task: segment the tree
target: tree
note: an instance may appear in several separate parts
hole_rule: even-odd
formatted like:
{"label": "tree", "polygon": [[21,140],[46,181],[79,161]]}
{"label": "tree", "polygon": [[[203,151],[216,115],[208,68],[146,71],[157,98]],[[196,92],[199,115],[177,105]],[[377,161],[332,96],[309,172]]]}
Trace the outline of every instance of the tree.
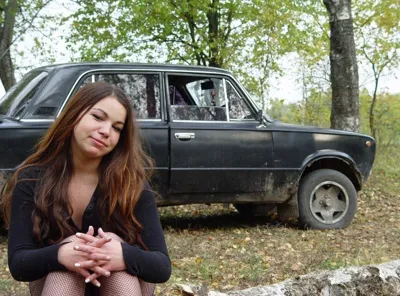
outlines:
{"label": "tree", "polygon": [[15,20],[18,9],[18,5],[17,0],[11,0],[7,1],[3,0],[0,3],[0,78],[2,82],[5,89],[8,90],[15,82],[14,70],[10,52],[9,50],[13,42],[14,28],[15,24]]}
{"label": "tree", "polygon": [[328,12],[330,28],[330,56],[332,95],[331,128],[354,131],[358,131],[360,126],[359,107],[359,88],[358,67],[357,63],[351,9],[351,0],[323,0]]}
{"label": "tree", "polygon": [[[374,115],[375,115],[375,138],[379,144],[379,147],[386,147],[393,144],[397,146],[400,142],[400,94],[392,94],[383,92],[377,95]],[[361,129],[362,133],[368,133],[370,130],[369,121],[371,101],[374,99],[365,88],[360,92],[360,99]]]}
{"label": "tree", "polygon": [[398,66],[400,62],[400,37],[398,33],[400,29],[399,16],[400,18],[400,8],[397,1],[391,0],[373,1],[375,0],[364,0],[359,2],[355,9],[355,33],[359,44],[359,48],[358,52],[372,72],[373,80],[373,84],[372,99],[369,108],[369,114],[368,118],[370,131],[374,139],[377,135],[375,110],[377,105],[378,93],[378,88],[380,80],[385,73]]}
{"label": "tree", "polygon": [[13,61],[11,54],[11,48],[13,44],[25,34],[28,30],[32,28],[40,13],[52,0],[42,1],[44,0],[32,0],[28,1],[18,0],[0,0],[0,79],[2,82],[5,89],[7,90],[16,82],[15,78]]}
{"label": "tree", "polygon": [[[372,99],[370,102],[368,122],[369,120],[370,130],[366,131],[375,137],[374,127],[375,125],[375,109],[377,105],[378,91],[379,82],[383,75],[388,75],[391,69],[397,67],[400,61],[399,49],[400,47],[400,37],[398,33],[400,24],[398,20],[400,16],[400,7],[397,0],[360,0],[353,3],[352,10],[354,17],[354,35],[358,59],[358,67],[362,67],[364,75],[368,77],[369,83],[372,75],[373,84]],[[328,49],[324,46],[329,44],[329,28],[326,28],[325,23],[328,23],[322,15],[323,5],[316,5],[316,1],[305,1],[302,2],[304,11],[309,18],[307,25],[309,27],[319,28],[308,43],[298,48],[297,51],[300,57],[302,83],[304,91],[302,99],[306,101],[309,96],[309,90],[319,88],[321,92],[327,92],[329,89],[325,82],[325,56]]]}
{"label": "tree", "polygon": [[280,56],[294,49],[303,27],[292,24],[301,22],[300,14],[292,0],[271,1],[251,0],[181,0],[122,0],[114,1],[100,0],[95,2],[90,0],[79,0],[80,8],[71,16],[73,32],[68,39],[70,47],[81,54],[79,60],[94,61],[139,61],[176,62],[226,68],[231,70],[244,81],[246,86],[259,97],[265,97],[269,79],[275,73],[279,73],[277,61]]}
{"label": "tree", "polygon": [[[267,38],[277,44],[281,33],[290,21],[294,17],[288,6],[292,6],[290,0],[278,1],[270,1],[266,4],[259,0],[244,1],[238,0],[185,0],[181,1],[171,0],[120,0],[111,2],[106,0],[100,0],[95,2],[88,0],[81,0],[79,10],[71,16],[73,23],[73,33],[69,39],[71,45],[76,44],[83,60],[132,60],[132,53],[144,54],[146,60],[153,60],[160,57],[168,62],[176,61],[206,66],[227,67],[243,59],[249,48],[256,48],[262,55],[263,49],[267,51],[269,43],[265,42]],[[265,36],[265,28],[269,28],[269,36]]]}

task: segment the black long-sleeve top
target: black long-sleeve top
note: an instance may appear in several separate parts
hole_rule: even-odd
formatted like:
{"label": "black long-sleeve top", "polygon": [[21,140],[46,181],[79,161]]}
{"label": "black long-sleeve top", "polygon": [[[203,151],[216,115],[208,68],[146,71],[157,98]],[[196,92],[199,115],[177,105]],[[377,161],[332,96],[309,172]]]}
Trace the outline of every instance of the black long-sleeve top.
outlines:
{"label": "black long-sleeve top", "polygon": [[[34,194],[36,185],[40,176],[40,170],[36,168],[31,168],[24,171],[21,175],[13,193],[10,226],[8,234],[8,263],[11,274],[17,281],[33,281],[39,279],[53,271],[67,270],[64,266],[58,262],[58,252],[60,244],[49,245],[36,242],[33,238],[33,229],[32,214],[35,206],[34,201]],[[135,208],[135,216],[143,228],[141,233],[143,241],[148,250],[144,250],[137,246],[122,243],[123,257],[129,274],[139,277],[147,282],[160,283],[168,280],[171,273],[171,265],[162,229],[159,218],[154,195],[149,188],[143,191]],[[82,229],[87,229],[90,225],[97,229],[103,226],[96,212],[96,202],[101,197],[98,190],[96,189],[82,217]]]}

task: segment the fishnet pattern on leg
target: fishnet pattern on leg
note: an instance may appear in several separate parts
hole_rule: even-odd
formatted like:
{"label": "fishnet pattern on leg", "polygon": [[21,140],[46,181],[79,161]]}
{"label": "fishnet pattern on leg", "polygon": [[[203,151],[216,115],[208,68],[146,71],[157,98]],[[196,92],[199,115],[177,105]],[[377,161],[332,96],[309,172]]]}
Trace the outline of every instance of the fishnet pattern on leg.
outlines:
{"label": "fishnet pattern on leg", "polygon": [[125,272],[121,271],[122,272],[113,272],[109,278],[102,277],[98,280],[101,282],[100,292],[100,296],[114,296],[118,295],[125,296],[152,296],[153,294],[155,285],[150,283],[145,282]]}
{"label": "fishnet pattern on leg", "polygon": [[140,286],[141,288],[142,296],[152,296],[154,295],[155,285],[154,283],[149,283],[144,281],[140,279],[139,280]]}
{"label": "fishnet pattern on leg", "polygon": [[[64,272],[54,272],[50,273],[46,276],[38,280],[29,283],[29,288],[31,296],[48,296],[52,295],[63,296],[78,295],[76,296],[84,295],[85,287],[84,279],[79,275],[72,272],[62,271]],[[78,239],[73,235],[63,240],[61,243],[68,242],[76,241]]]}
{"label": "fishnet pattern on leg", "polygon": [[72,272],[67,272],[64,271],[60,272],[53,272],[48,275],[45,282],[41,296],[70,296],[74,295],[79,296],[83,296],[85,293],[85,284],[84,280],[81,275],[76,274]]}

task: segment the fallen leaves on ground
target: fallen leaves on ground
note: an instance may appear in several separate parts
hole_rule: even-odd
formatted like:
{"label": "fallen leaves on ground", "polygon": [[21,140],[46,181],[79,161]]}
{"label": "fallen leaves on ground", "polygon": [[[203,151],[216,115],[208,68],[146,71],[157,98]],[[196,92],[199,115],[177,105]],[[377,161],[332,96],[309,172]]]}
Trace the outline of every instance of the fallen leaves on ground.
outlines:
{"label": "fallen leaves on ground", "polygon": [[[359,195],[359,202],[357,214],[350,227],[340,230],[301,230],[297,228],[297,222],[292,220],[284,222],[278,220],[274,215],[249,219],[245,219],[238,214],[232,206],[228,208],[221,205],[194,205],[160,208],[161,219],[164,229],[173,269],[172,277],[168,283],[157,285],[156,295],[189,295],[181,285],[205,287],[210,290],[225,291],[242,289],[258,285],[266,285],[276,283],[288,278],[318,270],[335,269],[348,266],[380,263],[400,258],[400,212],[399,193],[400,185],[396,179],[390,180],[373,177]],[[6,242],[3,237],[0,246],[2,255],[0,260],[0,295],[28,295],[26,285],[12,280],[7,269],[6,260]],[[390,193],[387,189],[386,182],[390,183]],[[4,293],[11,290],[9,294]]]}

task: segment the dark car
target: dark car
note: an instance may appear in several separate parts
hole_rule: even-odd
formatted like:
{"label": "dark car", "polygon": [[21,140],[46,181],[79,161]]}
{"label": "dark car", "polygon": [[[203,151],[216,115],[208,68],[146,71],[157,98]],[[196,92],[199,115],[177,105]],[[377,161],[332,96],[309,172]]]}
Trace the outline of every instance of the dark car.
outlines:
{"label": "dark car", "polygon": [[230,72],[221,69],[193,66],[115,63],[80,63],[45,66],[31,71],[0,100],[0,183],[6,180],[10,172],[14,171],[33,150],[35,144],[64,109],[66,103],[79,88],[86,84],[101,80],[116,84],[125,90],[130,97],[142,130],[145,147],[157,164],[152,184],[159,194],[157,203],[161,206],[200,203],[233,203],[239,212],[248,215],[264,212],[277,208],[279,215],[298,217],[301,225],[316,228],[341,228],[349,225],[357,209],[357,194],[370,174],[375,154],[375,140],[367,135],[349,132],[284,124],[273,120],[261,113],[247,92]]}

